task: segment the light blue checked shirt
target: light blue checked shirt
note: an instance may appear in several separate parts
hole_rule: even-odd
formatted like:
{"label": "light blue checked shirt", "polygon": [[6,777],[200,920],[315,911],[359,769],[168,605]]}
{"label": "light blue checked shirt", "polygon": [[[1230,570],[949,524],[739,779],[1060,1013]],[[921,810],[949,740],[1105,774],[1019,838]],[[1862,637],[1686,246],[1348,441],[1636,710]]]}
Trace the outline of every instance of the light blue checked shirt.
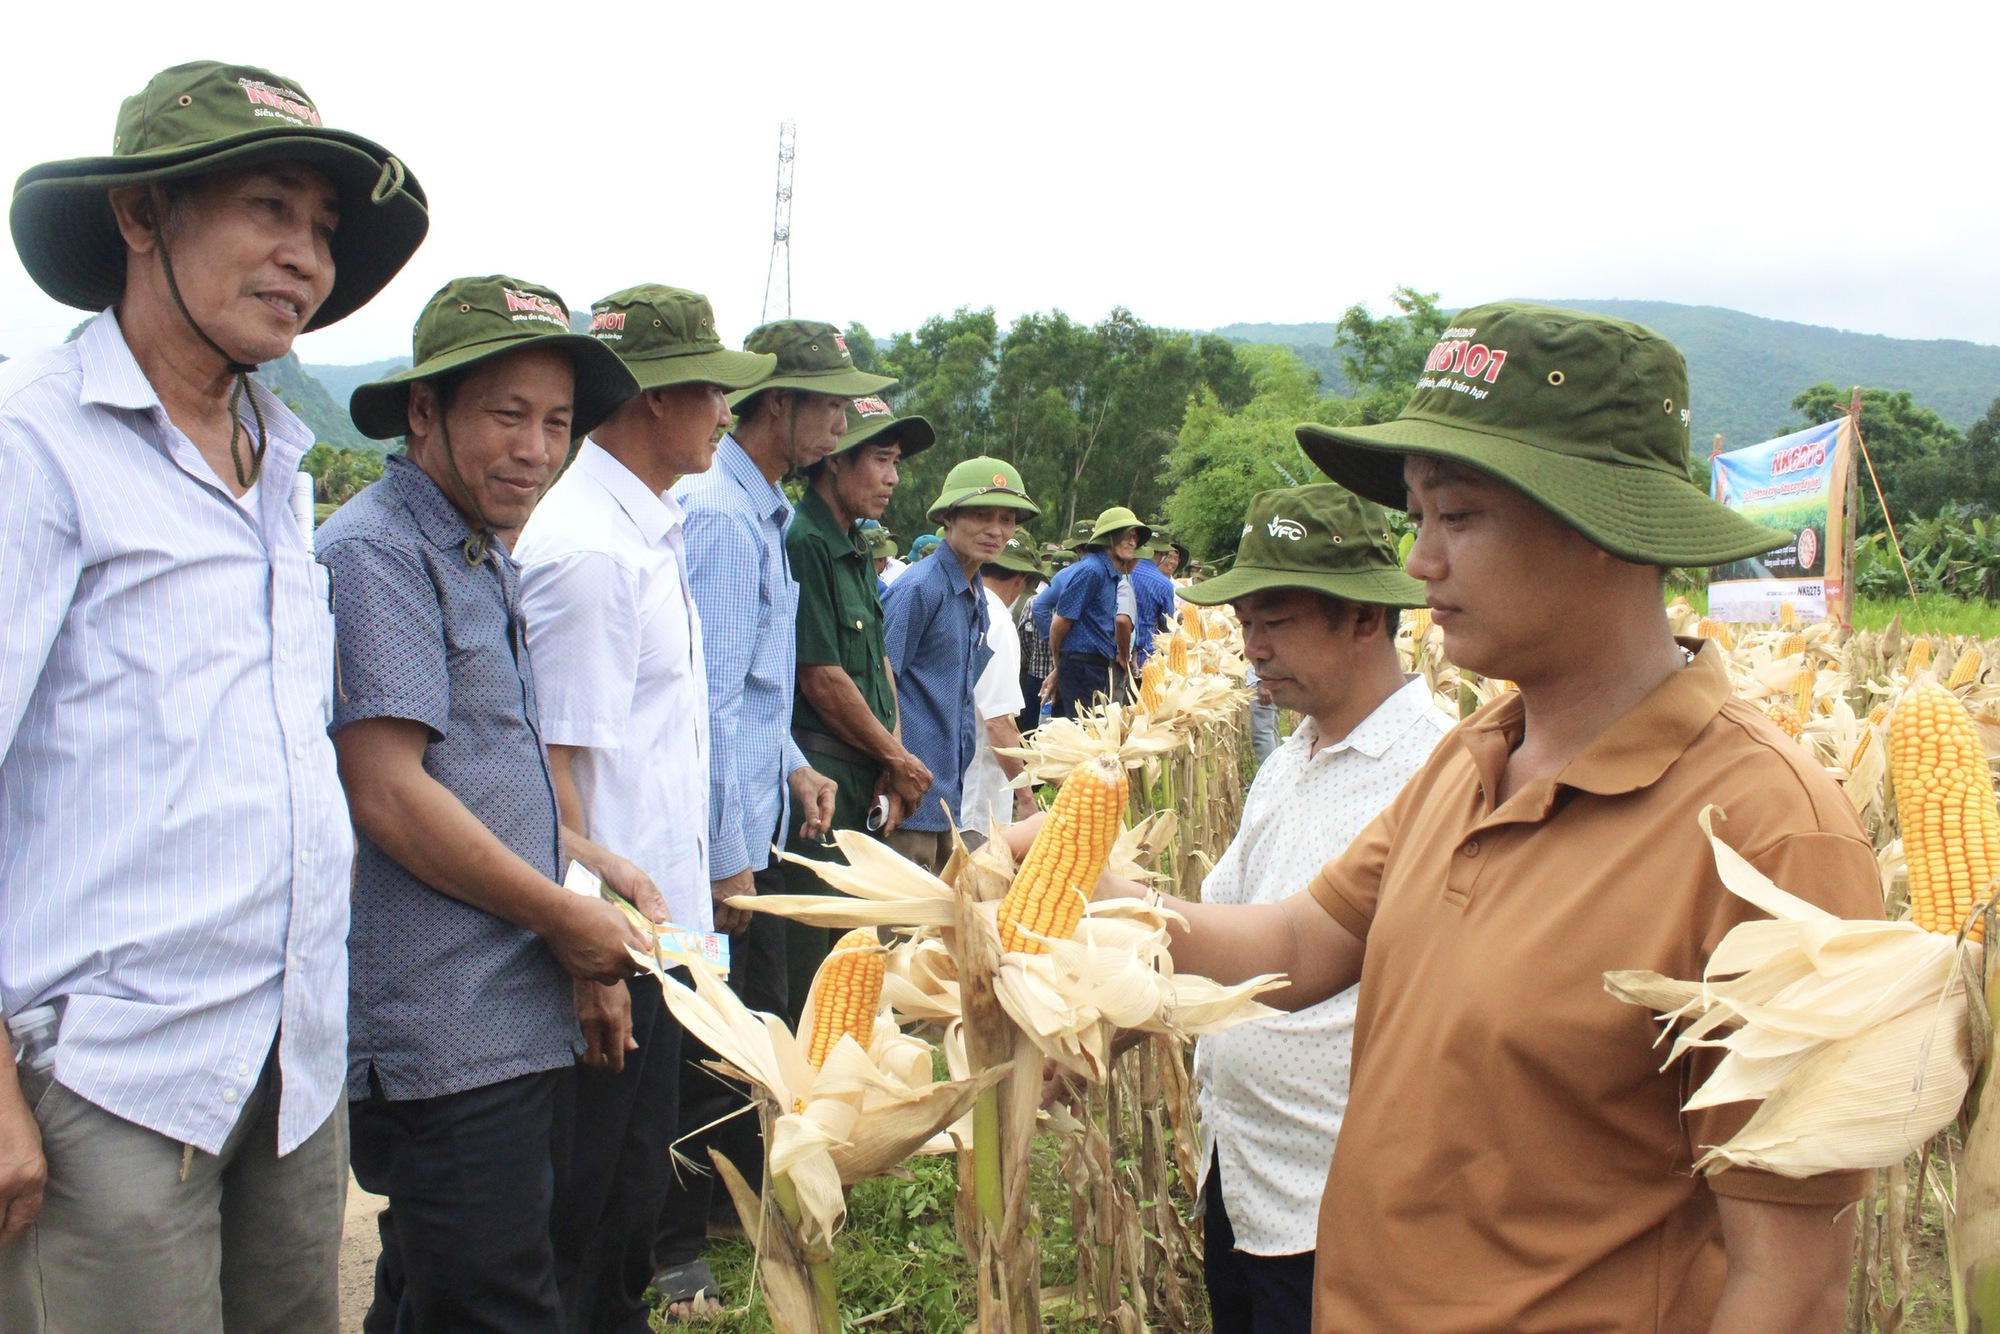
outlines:
{"label": "light blue checked shirt", "polygon": [[293,1150],[334,1111],[346,1062],[348,888],[354,841],[329,739],[333,639],[326,572],[312,560],[290,507],[291,485],[311,434],[271,393],[255,385],[270,439],[253,508],[235,500],[163,408],[107,311],[72,344],[0,367],[0,789],[0,1004],[9,1015],[50,1002],[63,1003],[55,1079],[108,1112],[210,1153],[220,1150],[278,1035],[282,1085],[278,1151]]}
{"label": "light blue checked shirt", "polygon": [[795,673],[798,586],[789,569],[784,540],[793,509],[780,488],[769,481],[732,436],[725,436],[709,471],[685,477],[670,492],[685,512],[684,529],[690,582],[703,633],[710,716],[709,877],[715,879],[766,867],[781,820],[790,818],[786,778],[808,764],[791,735]]}

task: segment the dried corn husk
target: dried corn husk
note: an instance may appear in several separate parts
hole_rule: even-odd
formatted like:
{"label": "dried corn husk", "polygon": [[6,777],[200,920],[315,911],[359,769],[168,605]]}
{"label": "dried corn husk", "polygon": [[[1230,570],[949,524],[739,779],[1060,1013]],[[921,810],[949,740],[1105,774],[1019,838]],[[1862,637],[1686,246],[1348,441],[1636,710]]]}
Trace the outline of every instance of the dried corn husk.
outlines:
{"label": "dried corn husk", "polygon": [[1615,997],[1663,1011],[1663,1020],[1693,1020],[1673,1044],[1668,1064],[1696,1046],[1719,1046],[1729,1053],[1686,1105],[1689,1110],[1741,1101],[1763,1103],[1742,1130],[1724,1145],[1710,1146],[1696,1166],[1711,1173],[1741,1164],[1792,1177],[1891,1165],[1918,1149],[1958,1114],[1981,1052],[1968,1012],[1966,978],[1978,976],[1980,948],[1901,922],[1843,920],[1778,888],[1712,832],[1710,806],[1699,817],[1725,887],[1773,917],[1736,926],[1713,952],[1701,983],[1678,981],[1653,972],[1606,973],[1606,987]]}

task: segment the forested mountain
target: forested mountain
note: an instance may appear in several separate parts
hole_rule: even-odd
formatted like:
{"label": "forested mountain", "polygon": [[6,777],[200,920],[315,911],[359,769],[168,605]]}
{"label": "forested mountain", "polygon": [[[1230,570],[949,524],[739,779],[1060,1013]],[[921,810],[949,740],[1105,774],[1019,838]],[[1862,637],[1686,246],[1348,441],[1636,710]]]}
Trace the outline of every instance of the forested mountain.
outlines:
{"label": "forested mountain", "polygon": [[[1953,340],[1899,339],[1763,318],[1724,308],[1646,301],[1535,298],[1552,305],[1597,312],[1640,323],[1673,340],[1687,358],[1690,368],[1694,439],[1704,447],[1718,431],[1729,448],[1772,437],[1797,424],[1791,400],[1818,382],[1908,390],[1917,403],[1932,408],[1954,426],[1967,427],[2000,395],[2000,347]],[[1336,344],[1339,326],[1328,324],[1234,324],[1213,331],[1236,342],[1289,346],[1321,375],[1325,393],[1351,392]]]}

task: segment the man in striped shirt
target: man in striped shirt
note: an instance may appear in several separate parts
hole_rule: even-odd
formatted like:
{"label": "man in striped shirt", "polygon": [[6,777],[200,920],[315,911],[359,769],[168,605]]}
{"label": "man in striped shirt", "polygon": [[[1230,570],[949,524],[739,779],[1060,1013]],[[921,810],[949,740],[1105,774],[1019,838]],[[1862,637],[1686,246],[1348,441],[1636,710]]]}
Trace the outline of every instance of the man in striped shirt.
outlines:
{"label": "man in striped shirt", "polygon": [[72,344],[12,363],[0,377],[0,778],[0,1005],[29,1046],[0,1063],[0,1326],[10,1331],[334,1330],[347,1146],[343,1110],[350,828],[328,738],[333,641],[327,578],[308,553],[288,502],[310,431],[247,372],[369,301],[413,252],[428,226],[423,191],[386,149],[327,128],[302,89],[265,70],[199,62],[164,71],[121,109],[112,156],[36,166],[17,185],[10,221],[26,269],[52,298],[101,313]]}

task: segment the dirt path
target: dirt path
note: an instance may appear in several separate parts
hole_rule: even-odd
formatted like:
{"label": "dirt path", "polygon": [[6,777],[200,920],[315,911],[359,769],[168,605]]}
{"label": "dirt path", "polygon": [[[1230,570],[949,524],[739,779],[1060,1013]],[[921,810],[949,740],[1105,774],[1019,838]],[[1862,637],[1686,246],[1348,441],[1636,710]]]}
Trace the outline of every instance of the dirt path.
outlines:
{"label": "dirt path", "polygon": [[345,1214],[343,1243],[340,1262],[341,1334],[360,1334],[363,1319],[372,1295],[375,1261],[380,1248],[376,1218],[386,1203],[386,1199],[366,1193],[350,1177]]}

